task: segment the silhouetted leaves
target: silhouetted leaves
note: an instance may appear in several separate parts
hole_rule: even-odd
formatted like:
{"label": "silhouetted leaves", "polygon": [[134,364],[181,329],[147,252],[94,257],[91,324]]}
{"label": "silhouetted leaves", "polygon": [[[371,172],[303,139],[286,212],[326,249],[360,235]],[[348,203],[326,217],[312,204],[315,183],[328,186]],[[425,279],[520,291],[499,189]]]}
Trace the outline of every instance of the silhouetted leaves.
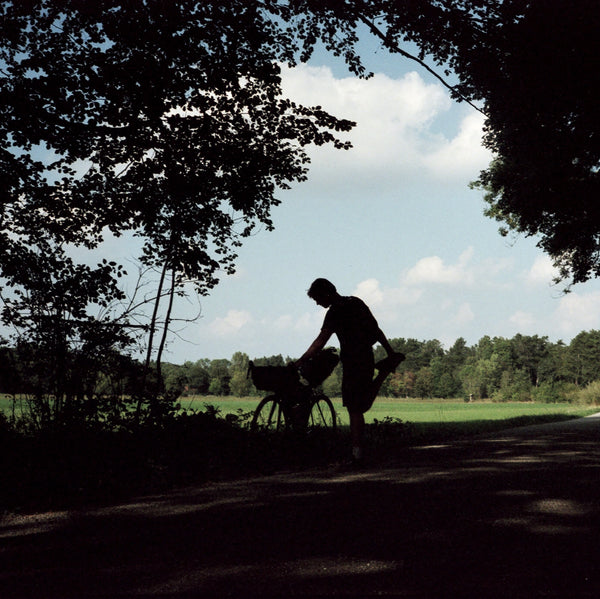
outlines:
{"label": "silhouetted leaves", "polygon": [[[294,63],[317,39],[299,39],[311,15],[295,20],[294,9],[269,2],[201,2],[189,0],[134,2],[103,0],[94,3],[72,0],[11,1],[0,5],[0,224],[0,273],[4,281],[2,322],[19,327],[25,343],[36,343],[62,360],[82,341],[82,330],[103,319],[104,331],[114,329],[114,302],[123,299],[120,264],[106,261],[94,268],[78,262],[85,250],[97,248],[108,235],[134,234],[142,241],[141,264],[171,273],[171,295],[191,283],[201,295],[213,288],[222,272],[231,273],[240,243],[259,226],[272,229],[271,208],[279,203],[277,191],[307,177],[306,145],[330,143],[339,148],[348,147],[335,136],[354,124],[331,116],[320,108],[302,107],[281,95],[280,63]],[[124,338],[114,334],[115,347]],[[54,382],[58,394],[63,385]]]}

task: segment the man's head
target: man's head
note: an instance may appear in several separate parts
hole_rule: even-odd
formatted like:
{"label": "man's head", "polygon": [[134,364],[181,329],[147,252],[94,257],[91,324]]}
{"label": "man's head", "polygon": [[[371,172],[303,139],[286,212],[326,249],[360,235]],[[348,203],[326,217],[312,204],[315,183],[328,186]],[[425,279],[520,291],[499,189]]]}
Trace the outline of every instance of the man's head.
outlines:
{"label": "man's head", "polygon": [[308,291],[308,296],[318,304],[324,307],[329,307],[335,298],[339,296],[335,286],[328,280],[323,278],[317,278],[311,285]]}

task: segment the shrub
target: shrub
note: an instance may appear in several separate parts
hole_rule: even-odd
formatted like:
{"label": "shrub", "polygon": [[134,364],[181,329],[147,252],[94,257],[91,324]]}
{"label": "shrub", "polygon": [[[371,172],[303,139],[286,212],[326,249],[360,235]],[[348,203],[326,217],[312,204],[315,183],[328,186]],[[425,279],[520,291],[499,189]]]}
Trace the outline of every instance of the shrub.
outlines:
{"label": "shrub", "polygon": [[600,404],[600,381],[596,380],[591,382],[585,387],[579,390],[573,394],[573,400],[577,403],[587,405],[596,405]]}
{"label": "shrub", "polygon": [[514,372],[505,371],[502,375],[500,389],[496,390],[492,395],[492,400],[498,402],[524,402],[532,400],[532,387],[528,376],[526,372],[522,370],[518,370]]}
{"label": "shrub", "polygon": [[556,403],[567,402],[569,403],[573,401],[573,392],[578,390],[574,384],[561,381],[559,382],[542,382],[539,386],[532,389],[532,398],[535,402],[544,403]]}

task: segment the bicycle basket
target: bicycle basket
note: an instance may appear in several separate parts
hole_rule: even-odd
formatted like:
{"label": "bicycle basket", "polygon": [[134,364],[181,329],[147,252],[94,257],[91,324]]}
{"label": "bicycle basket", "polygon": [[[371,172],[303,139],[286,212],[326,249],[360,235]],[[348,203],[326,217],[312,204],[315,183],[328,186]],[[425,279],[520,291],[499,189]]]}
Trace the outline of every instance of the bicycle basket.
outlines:
{"label": "bicycle basket", "polygon": [[256,366],[250,361],[249,369],[249,373],[256,388],[261,390],[280,391],[291,388],[299,384],[299,376],[296,369],[288,366]]}
{"label": "bicycle basket", "polygon": [[334,348],[328,348],[320,352],[308,361],[302,366],[301,373],[311,386],[316,386],[324,382],[327,377],[332,373],[338,362],[339,358]]}

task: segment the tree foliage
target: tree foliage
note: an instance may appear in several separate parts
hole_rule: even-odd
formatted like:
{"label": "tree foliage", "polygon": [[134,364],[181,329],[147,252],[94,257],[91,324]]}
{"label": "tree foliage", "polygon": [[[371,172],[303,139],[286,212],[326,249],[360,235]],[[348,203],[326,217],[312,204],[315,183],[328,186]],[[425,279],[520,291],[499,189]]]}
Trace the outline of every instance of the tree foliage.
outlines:
{"label": "tree foliage", "polygon": [[[468,346],[463,338],[459,338],[449,349],[444,349],[438,340],[391,339],[390,343],[397,350],[411,348],[405,359],[386,380],[378,393],[381,397],[404,398],[434,398],[491,399],[495,401],[539,401],[544,402],[575,401],[579,394],[588,398],[600,380],[600,331],[593,330],[580,332],[568,345],[560,341],[555,343],[544,337],[517,334],[512,338],[483,336],[474,346]],[[212,396],[257,397],[265,393],[254,387],[248,375],[249,355],[238,351],[229,359],[202,359],[182,364],[164,364],[166,393],[187,407],[185,398],[192,396]],[[132,404],[143,368],[141,364],[107,352],[102,358],[101,375],[81,381],[70,376],[72,393],[62,403],[62,408],[79,410],[87,419],[96,420],[103,418],[112,423],[119,421],[118,411]],[[54,380],[50,370],[33,370],[35,346],[31,346],[20,351],[0,346],[0,392],[30,398]],[[323,391],[330,397],[341,397],[342,366],[338,364],[331,375],[322,384]],[[36,421],[51,420],[51,411],[57,408],[55,402],[45,401],[32,404]],[[284,366],[294,360],[288,356],[275,355],[252,359],[257,366]],[[375,352],[376,361],[386,356],[384,349],[377,345]],[[73,402],[86,396],[88,401]]]}
{"label": "tree foliage", "polygon": [[486,191],[487,215],[504,223],[501,233],[515,232],[538,237],[540,247],[556,260],[561,277],[581,282],[600,274],[600,214],[596,199],[600,192],[600,119],[597,108],[600,97],[600,39],[597,33],[600,27],[600,4],[594,0],[451,0],[416,0],[409,2],[382,0],[373,2],[351,2],[353,10],[390,51],[408,56],[402,45],[407,41],[415,42],[421,52],[413,58],[425,66],[424,59],[429,58],[440,72],[457,83],[449,86],[455,99],[469,101],[486,115],[484,145],[494,153],[494,160],[475,184]]}
{"label": "tree foliage", "polygon": [[[335,136],[353,127],[351,122],[331,116],[319,107],[304,107],[281,95],[280,63],[292,64],[306,56],[325,30],[323,24],[304,16],[290,24],[291,8],[275,2],[201,2],[190,0],[130,2],[122,0],[87,2],[80,0],[8,0],[0,5],[0,274],[2,278],[3,323],[16,327],[28,342],[47,336],[45,351],[65,361],[92,322],[101,322],[104,338],[116,321],[127,326],[128,318],[114,303],[126,299],[120,283],[122,265],[110,261],[91,267],[81,253],[98,248],[107,237],[128,234],[141,239],[141,264],[161,272],[150,321],[146,324],[150,337],[146,365],[148,371],[153,344],[159,345],[157,369],[166,334],[158,335],[158,304],[166,295],[169,299],[164,325],[166,330],[172,317],[172,297],[191,283],[201,295],[213,287],[222,272],[232,272],[240,242],[258,227],[272,229],[271,208],[279,203],[278,191],[306,178],[308,157],[304,148],[310,144],[348,147]],[[334,28],[328,28],[329,46],[335,45]],[[123,328],[117,327],[114,342],[120,341]],[[61,393],[61,382],[55,382],[55,393]]]}
{"label": "tree foliage", "polygon": [[0,137],[2,141],[3,207],[3,276],[20,283],[19,268],[6,269],[7,258],[24,257],[23,248],[36,248],[44,239],[56,253],[70,244],[95,247],[109,231],[116,236],[130,230],[144,241],[142,260],[148,264],[173,266],[178,278],[193,279],[203,291],[213,286],[218,268],[231,269],[240,238],[249,235],[257,223],[271,228],[270,207],[278,203],[274,191],[305,178],[307,158],[303,146],[328,143],[344,147],[331,132],[349,130],[351,123],[332,117],[319,108],[302,107],[281,96],[279,61],[293,62],[295,45],[290,33],[276,23],[281,10],[270,13],[255,2],[199,2],[190,0],[135,2],[108,0],[91,3],[72,0],[39,0],[35,2],[4,2],[2,8]]}

